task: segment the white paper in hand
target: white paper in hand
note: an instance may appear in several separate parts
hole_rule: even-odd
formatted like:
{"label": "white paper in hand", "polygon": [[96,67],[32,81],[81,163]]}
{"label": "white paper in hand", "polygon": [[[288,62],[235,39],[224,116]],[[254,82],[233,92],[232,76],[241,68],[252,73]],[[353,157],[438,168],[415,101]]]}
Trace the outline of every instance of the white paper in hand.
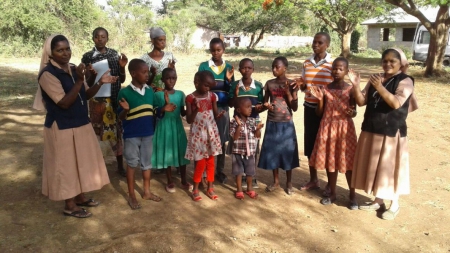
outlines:
{"label": "white paper in hand", "polygon": [[[92,66],[95,70],[97,73],[97,75],[94,83],[97,83],[101,77],[109,68],[108,62],[107,59],[105,59],[103,60],[92,64]],[[110,97],[111,95],[111,84],[109,83],[104,83],[98,91],[94,97]]]}

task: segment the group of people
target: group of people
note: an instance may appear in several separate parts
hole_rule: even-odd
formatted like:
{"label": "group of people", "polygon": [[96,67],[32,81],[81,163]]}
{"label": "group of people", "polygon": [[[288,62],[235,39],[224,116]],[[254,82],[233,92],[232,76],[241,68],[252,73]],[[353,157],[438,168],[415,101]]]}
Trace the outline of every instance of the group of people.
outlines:
{"label": "group of people", "polygon": [[[302,76],[293,80],[286,78],[288,60],[284,57],[276,57],[272,63],[272,72],[275,78],[267,81],[265,85],[253,79],[254,63],[247,57],[239,62],[240,80],[235,80],[233,67],[222,58],[225,48],[223,41],[218,37],[210,41],[211,59],[200,64],[194,79],[195,91],[187,96],[175,87],[177,79],[176,60],[172,53],[165,51],[166,39],[164,31],[157,27],[151,29],[150,36],[153,47],[151,52],[129,62],[125,55],[107,47],[108,31],[100,27],[93,31],[94,49],[84,54],[80,66],[69,65],[71,56],[70,45],[66,37],[59,35],[49,37],[44,44],[38,88],[34,107],[47,109],[44,132],[43,194],[54,200],[65,200],[64,215],[80,218],[89,217],[93,214],[82,207],[98,207],[99,201],[85,198],[85,192],[99,189],[110,181],[97,140],[108,141],[116,155],[119,173],[127,178],[129,196],[128,203],[133,210],[141,207],[135,195],[135,169],[141,169],[144,189],[141,198],[158,202],[163,199],[150,191],[151,170],[165,170],[167,178],[166,192],[176,192],[171,167],[176,167],[181,177],[181,188],[191,192],[192,201],[202,200],[199,188],[204,187],[206,196],[214,200],[218,198],[214,190],[214,180],[225,183],[228,178],[224,172],[226,153],[233,159],[231,171],[236,181],[235,198],[242,200],[246,195],[254,200],[257,196],[256,167],[273,171],[273,182],[264,189],[269,193],[280,188],[279,167],[286,172],[286,194],[293,194],[292,169],[299,167],[299,154],[293,114],[298,108],[298,91],[304,92],[304,152],[309,161],[310,180],[300,190],[320,189],[317,170],[326,170],[328,180],[320,204],[329,205],[336,201],[336,188],[338,172],[345,173],[349,188],[349,209],[382,210],[382,219],[394,219],[399,212],[398,195],[409,194],[409,164],[406,133],[406,116],[418,107],[414,94],[414,79],[406,74],[408,63],[402,50],[390,49],[383,52],[381,62],[384,73],[370,76],[369,81],[361,92],[359,74],[350,69],[347,59],[340,57],[333,60],[327,50],[330,44],[330,36],[325,32],[316,33],[312,45],[313,55],[304,62]],[[358,141],[352,118],[357,115],[356,106],[366,106],[361,134]],[[354,189],[361,189],[374,194],[374,201],[365,205],[358,205]],[[92,64],[107,59],[109,70],[99,75]],[[186,165],[194,161],[193,185],[189,183],[186,174]],[[100,97],[95,94],[105,84],[111,84],[110,95]],[[128,86],[120,88],[126,77],[125,68],[127,63],[131,81]],[[187,136],[183,126],[182,117],[191,125]],[[261,122],[259,114],[267,110],[267,120],[265,124]],[[263,127],[265,132],[261,147],[259,141]],[[386,208],[383,200],[391,200],[390,208]],[[229,108],[234,106],[234,114],[230,116]],[[344,82],[347,74],[351,83]],[[125,170],[122,155],[126,161]]]}

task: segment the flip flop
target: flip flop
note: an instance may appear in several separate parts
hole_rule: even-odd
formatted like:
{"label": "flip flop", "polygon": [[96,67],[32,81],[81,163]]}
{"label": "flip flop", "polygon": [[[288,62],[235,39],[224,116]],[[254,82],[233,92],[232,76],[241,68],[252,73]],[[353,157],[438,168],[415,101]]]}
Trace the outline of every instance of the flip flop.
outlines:
{"label": "flip flop", "polygon": [[88,199],[87,201],[80,203],[76,203],[77,206],[92,207],[96,207],[101,203],[97,201],[95,201],[95,200],[91,198],[92,199]]}
{"label": "flip flop", "polygon": [[63,213],[66,216],[71,216],[77,218],[87,218],[92,216],[92,213],[88,212],[86,209],[82,208],[81,210],[70,212],[72,211],[64,210]]}
{"label": "flip flop", "polygon": [[323,205],[329,205],[333,204],[336,200],[331,200],[331,198],[327,197],[322,199],[321,198],[320,203]]}
{"label": "flip flop", "polygon": [[132,210],[136,210],[141,208],[141,207],[140,203],[137,203],[137,205],[133,205],[130,201],[130,199],[127,200],[128,204]]}
{"label": "flip flop", "polygon": [[272,192],[276,190],[276,189],[280,187],[278,186],[276,186],[272,184],[270,185],[268,185],[265,189],[266,192]]}
{"label": "flip flop", "polygon": [[245,199],[244,198],[244,194],[241,190],[240,192],[235,192],[235,198],[241,200]]}
{"label": "flip flop", "polygon": [[315,183],[309,182],[305,184],[299,188],[301,191],[314,190],[320,189],[319,183],[317,182]]}
{"label": "flip flop", "polygon": [[209,188],[211,189],[208,189],[206,194],[209,198],[213,200],[217,200],[218,198],[218,197],[214,192],[214,188]]}
{"label": "flip flop", "polygon": [[170,193],[174,193],[176,192],[175,188],[175,184],[173,183],[169,184],[168,184],[165,186],[165,190]]}
{"label": "flip flop", "polygon": [[289,195],[290,195],[294,194],[294,190],[293,187],[289,187],[285,189],[285,192]]}
{"label": "flip flop", "polygon": [[185,190],[192,191],[193,189],[193,185],[189,183],[185,183],[187,184],[182,184],[182,186]]}
{"label": "flip flop", "polygon": [[146,200],[151,200],[156,202],[160,202],[162,199],[162,198],[152,193],[151,197]]}
{"label": "flip flop", "polygon": [[254,191],[247,191],[245,192],[247,196],[248,195],[250,198],[254,199],[257,199],[258,198],[258,194]]}
{"label": "flip flop", "polygon": [[[195,201],[197,202],[203,199],[202,198],[200,195],[197,194],[199,194],[199,191],[198,190],[194,190],[193,192],[192,190],[192,194],[191,196],[194,202]],[[195,195],[199,195],[197,196],[193,196]]]}

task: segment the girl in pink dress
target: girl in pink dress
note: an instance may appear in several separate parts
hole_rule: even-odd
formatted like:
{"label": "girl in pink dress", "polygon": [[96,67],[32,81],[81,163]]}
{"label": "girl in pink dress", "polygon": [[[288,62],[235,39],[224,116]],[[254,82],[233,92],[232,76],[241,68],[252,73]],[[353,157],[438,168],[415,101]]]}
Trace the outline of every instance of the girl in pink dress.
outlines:
{"label": "girl in pink dress", "polygon": [[186,116],[187,122],[191,125],[185,158],[196,162],[193,180],[194,180],[194,189],[192,193],[192,200],[197,201],[202,199],[199,193],[198,188],[202,178],[202,175],[206,167],[208,185],[207,190],[207,196],[214,200],[218,198],[214,191],[213,185],[214,179],[214,156],[222,153],[220,137],[215,119],[220,118],[223,114],[217,114],[217,98],[215,94],[209,91],[209,87],[215,86],[215,81],[211,72],[207,71],[200,71],[196,73],[194,80],[196,91],[186,97]]}
{"label": "girl in pink dress", "polygon": [[326,192],[329,193],[319,202],[325,206],[336,202],[336,188],[338,172],[345,173],[350,190],[350,201],[348,208],[352,210],[358,209],[358,205],[355,197],[355,189],[350,187],[352,175],[353,162],[355,154],[357,139],[355,128],[352,118],[356,116],[355,101],[352,95],[352,86],[345,82],[344,79],[348,72],[348,61],[344,58],[338,58],[334,60],[332,67],[332,75],[335,80],[324,88],[312,87],[311,94],[319,100],[316,110],[316,114],[322,118],[312,154],[308,164],[318,170],[326,169],[329,184]]}

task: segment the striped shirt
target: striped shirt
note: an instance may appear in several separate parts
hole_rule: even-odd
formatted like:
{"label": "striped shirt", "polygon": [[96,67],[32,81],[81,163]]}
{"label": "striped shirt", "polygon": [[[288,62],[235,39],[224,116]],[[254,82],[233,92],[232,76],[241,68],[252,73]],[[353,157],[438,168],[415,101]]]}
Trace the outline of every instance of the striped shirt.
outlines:
{"label": "striped shirt", "polygon": [[316,63],[314,59],[314,54],[308,59],[304,62],[302,76],[308,88],[304,91],[305,93],[305,105],[311,104],[310,107],[314,107],[318,103],[318,99],[313,96],[310,91],[310,86],[323,86],[327,85],[333,81],[332,72],[332,62],[331,55],[327,53],[325,57]]}

